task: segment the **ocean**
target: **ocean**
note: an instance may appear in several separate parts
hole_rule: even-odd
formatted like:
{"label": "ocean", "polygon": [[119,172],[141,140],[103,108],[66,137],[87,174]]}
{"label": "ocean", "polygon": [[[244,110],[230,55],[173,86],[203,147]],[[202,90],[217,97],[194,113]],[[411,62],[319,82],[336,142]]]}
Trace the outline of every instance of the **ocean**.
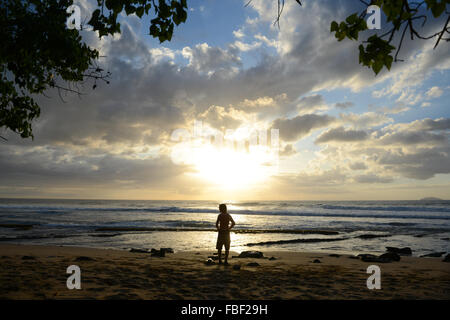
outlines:
{"label": "ocean", "polygon": [[[309,251],[351,254],[384,252],[386,246],[411,248],[414,256],[440,251],[450,252],[450,201],[438,200],[422,200],[418,201],[253,201],[227,202],[229,211],[236,223],[235,231],[231,235],[231,250],[239,252],[246,250],[277,251]],[[5,243],[74,246],[128,250],[132,248],[146,249],[168,247],[178,251],[188,251],[215,250],[216,233],[214,227],[218,211],[218,201],[153,201],[117,200],[55,200],[33,199],[0,199],[0,241]]]}

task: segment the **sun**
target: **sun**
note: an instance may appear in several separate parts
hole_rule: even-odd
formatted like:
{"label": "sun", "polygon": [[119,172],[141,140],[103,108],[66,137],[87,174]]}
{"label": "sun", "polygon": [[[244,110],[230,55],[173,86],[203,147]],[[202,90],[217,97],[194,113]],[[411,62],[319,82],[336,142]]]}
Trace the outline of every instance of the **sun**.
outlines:
{"label": "sun", "polygon": [[239,149],[231,147],[218,147],[214,145],[205,143],[195,144],[183,144],[176,147],[176,155],[172,154],[172,158],[176,157],[178,162],[191,165],[195,170],[191,175],[211,185],[214,185],[224,190],[237,190],[248,189],[258,184],[262,183],[277,172],[278,168],[278,153],[264,146],[253,146],[247,149],[243,148]]}
{"label": "sun", "polygon": [[248,152],[241,150],[235,150],[228,148],[224,148],[220,149],[213,146],[201,146],[194,155],[195,159],[195,165],[198,172],[198,176],[212,183],[220,185],[225,189],[244,189],[250,187],[255,184],[263,182],[274,173],[274,165],[271,161],[270,156],[263,150],[253,150]]}

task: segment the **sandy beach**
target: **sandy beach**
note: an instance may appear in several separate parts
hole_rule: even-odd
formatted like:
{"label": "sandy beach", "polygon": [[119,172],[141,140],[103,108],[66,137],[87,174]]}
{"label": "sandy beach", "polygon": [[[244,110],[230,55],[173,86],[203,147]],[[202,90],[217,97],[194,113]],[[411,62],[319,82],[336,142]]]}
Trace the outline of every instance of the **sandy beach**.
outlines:
{"label": "sandy beach", "polygon": [[[0,299],[300,299],[450,299],[450,264],[438,258],[401,257],[401,261],[388,263],[374,263],[364,262],[348,255],[332,255],[324,253],[296,252],[264,252],[265,259],[247,258],[230,258],[230,267],[216,264],[208,265],[203,262],[214,252],[180,252],[170,253],[163,257],[153,257],[148,253],[137,253],[118,250],[110,250],[72,247],[15,245],[2,244],[0,248]],[[366,280],[370,275],[365,272],[370,264],[377,264],[381,269],[381,290],[369,290],[366,285]],[[67,290],[66,281],[70,275],[65,272],[69,265],[78,265],[81,270],[81,290]],[[236,257],[236,251],[229,254]],[[257,262],[256,266],[247,265]]]}

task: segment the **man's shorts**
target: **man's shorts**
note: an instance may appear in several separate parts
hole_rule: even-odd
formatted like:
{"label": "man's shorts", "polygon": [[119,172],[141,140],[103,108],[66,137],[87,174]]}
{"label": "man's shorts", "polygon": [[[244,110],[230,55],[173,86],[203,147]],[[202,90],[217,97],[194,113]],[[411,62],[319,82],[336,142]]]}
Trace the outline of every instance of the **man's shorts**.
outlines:
{"label": "man's shorts", "polygon": [[216,249],[220,250],[223,247],[221,246],[225,246],[225,250],[229,250],[230,248],[230,232],[228,231],[219,231],[217,240]]}

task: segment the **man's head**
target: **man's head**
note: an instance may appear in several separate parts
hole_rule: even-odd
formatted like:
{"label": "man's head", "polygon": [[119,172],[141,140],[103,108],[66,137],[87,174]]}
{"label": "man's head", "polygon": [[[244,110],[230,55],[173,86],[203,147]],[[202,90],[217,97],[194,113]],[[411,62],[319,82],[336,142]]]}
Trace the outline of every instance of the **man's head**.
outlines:
{"label": "man's head", "polygon": [[220,204],[219,207],[219,211],[222,213],[227,213],[227,208],[226,204]]}

